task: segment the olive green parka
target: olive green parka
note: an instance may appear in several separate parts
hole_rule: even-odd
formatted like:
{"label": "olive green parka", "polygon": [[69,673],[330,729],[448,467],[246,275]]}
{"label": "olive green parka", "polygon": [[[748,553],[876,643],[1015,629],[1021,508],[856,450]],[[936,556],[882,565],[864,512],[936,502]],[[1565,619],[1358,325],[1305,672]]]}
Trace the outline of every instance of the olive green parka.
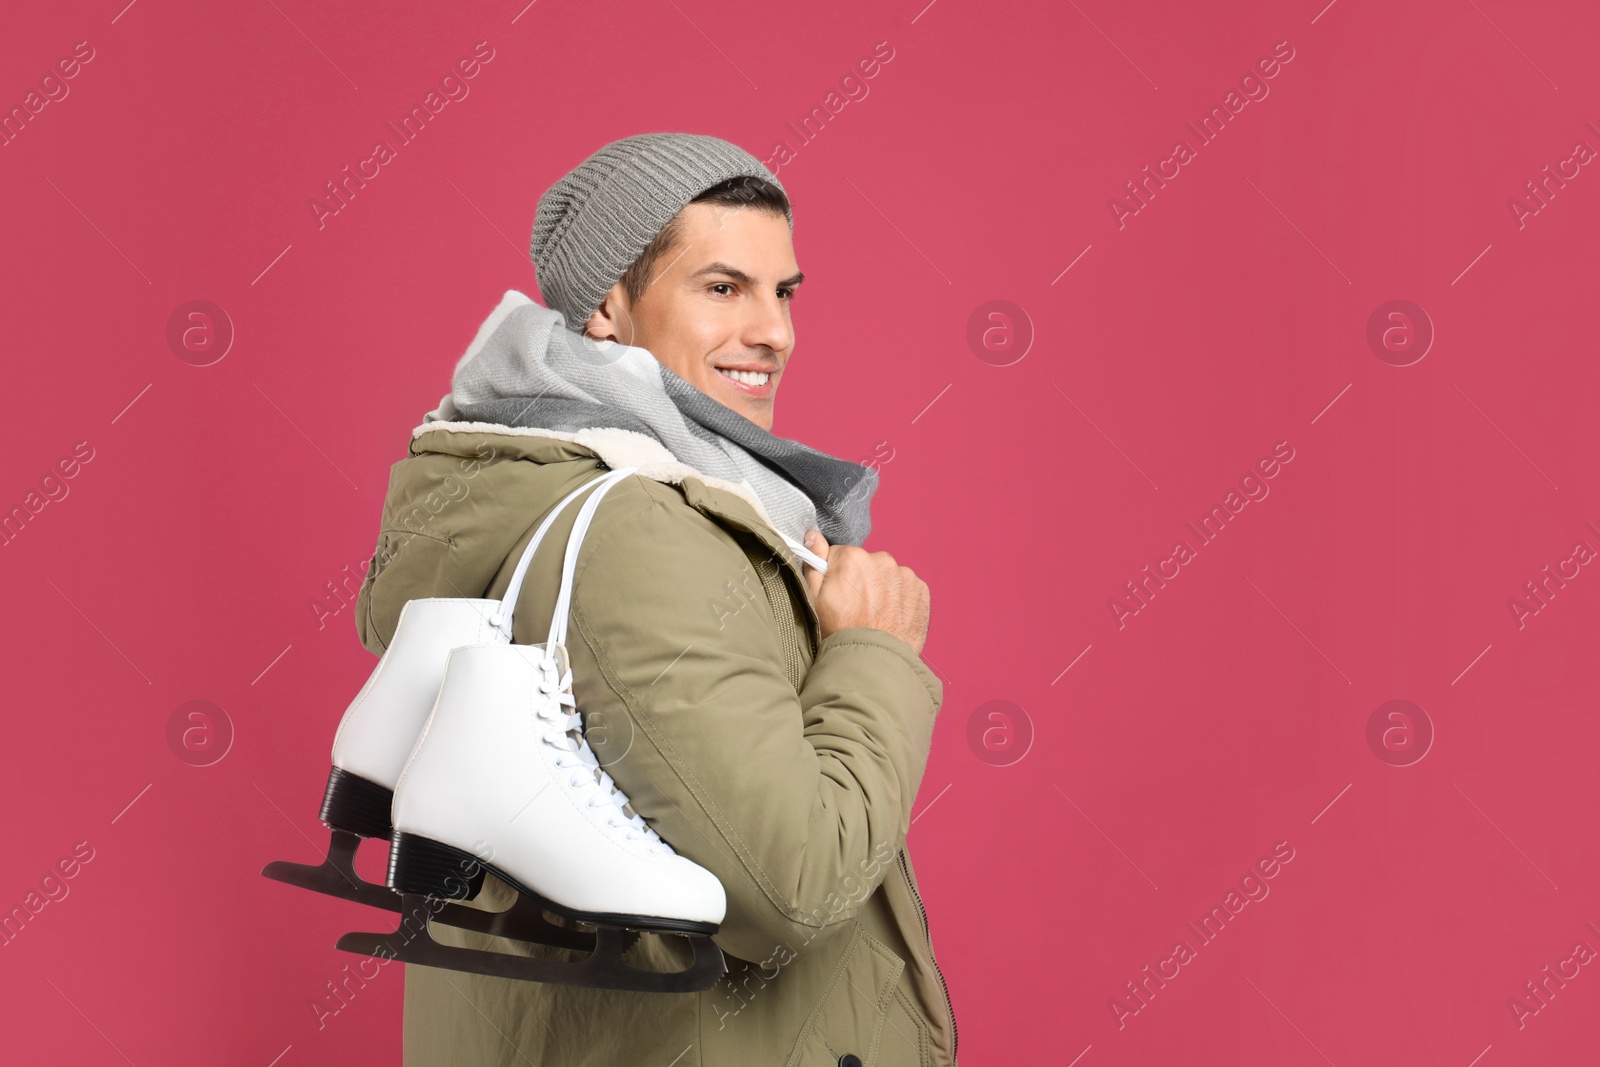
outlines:
{"label": "olive green parka", "polygon": [[[699,474],[643,435],[613,428],[562,432],[463,422],[432,422],[414,430],[407,457],[392,466],[378,542],[354,613],[363,645],[381,656],[407,601],[422,597],[501,597],[536,525],[561,497],[606,469],[639,466],[605,497],[580,548],[567,643],[575,696],[591,748],[640,813],[674,849],[715,873],[727,892],[727,914],[716,937],[730,968],[715,987],[700,993],[631,993],[527,982],[408,965],[405,984],[404,1041],[407,1067],[532,1064],[536,1067],[835,1067],[944,1067],[955,1063],[955,1020],[904,844],[943,694],[941,683],[906,642],[880,629],[852,626],[823,637],[800,566],[748,489]],[[557,519],[533,561],[515,609],[516,643],[545,641],[574,506]],[[433,924],[434,937],[449,944],[569,960],[576,954]],[[629,952],[629,961],[648,969],[676,970],[688,959],[681,939],[645,934]],[[510,889],[491,875],[474,906],[500,910],[514,899]]]}

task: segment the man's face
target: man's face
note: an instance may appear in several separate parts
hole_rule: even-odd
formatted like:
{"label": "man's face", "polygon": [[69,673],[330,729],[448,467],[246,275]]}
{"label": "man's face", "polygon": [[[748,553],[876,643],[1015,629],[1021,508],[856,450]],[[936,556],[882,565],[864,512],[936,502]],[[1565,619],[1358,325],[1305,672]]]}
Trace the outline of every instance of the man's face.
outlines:
{"label": "man's face", "polygon": [[647,349],[669,369],[716,400],[765,429],[772,429],[776,390],[795,343],[789,304],[803,277],[796,263],[789,226],[784,216],[752,208],[694,202],[680,212],[682,227],[676,247],[663,256],[641,298],[631,306],[619,281],[591,317],[585,331],[593,337]]}

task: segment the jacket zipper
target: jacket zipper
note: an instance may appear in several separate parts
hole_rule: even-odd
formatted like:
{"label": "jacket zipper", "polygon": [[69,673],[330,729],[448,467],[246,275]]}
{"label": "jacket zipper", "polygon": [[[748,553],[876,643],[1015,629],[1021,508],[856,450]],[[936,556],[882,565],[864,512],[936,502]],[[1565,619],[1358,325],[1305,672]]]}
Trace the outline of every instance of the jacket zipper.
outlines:
{"label": "jacket zipper", "polygon": [[952,1028],[952,1059],[955,1059],[959,1046],[959,1030],[953,1010],[953,1006],[944,977],[938,963],[931,944],[931,932],[926,911],[907,864],[903,848],[898,856],[900,867],[920,916],[928,946],[929,958],[932,963],[945,999]]}

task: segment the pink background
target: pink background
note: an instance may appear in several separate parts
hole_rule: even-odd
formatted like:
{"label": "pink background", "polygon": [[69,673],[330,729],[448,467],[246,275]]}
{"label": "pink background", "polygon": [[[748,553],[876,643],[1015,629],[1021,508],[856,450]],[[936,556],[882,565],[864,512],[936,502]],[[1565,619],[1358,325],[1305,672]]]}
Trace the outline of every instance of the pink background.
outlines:
{"label": "pink background", "polygon": [[[777,172],[796,203],[800,339],[775,429],[851,460],[888,455],[868,546],[917,569],[935,594],[927,658],[947,687],[910,843],[959,1020],[964,1064],[1543,1064],[1593,1061],[1600,1036],[1600,966],[1586,966],[1520,1028],[1508,1002],[1582,941],[1600,950],[1595,771],[1600,568],[1585,566],[1520,627],[1507,602],[1582,542],[1600,549],[1593,330],[1600,167],[1584,166],[1521,228],[1507,201],[1583,142],[1600,150],[1600,16],[1583,1],[1477,0],[1022,4],[835,2],[802,5],[487,3],[429,5],[108,1],[9,10],[0,29],[0,103],[11,109],[81,40],[95,55],[0,153],[6,259],[4,392],[15,412],[0,507],[22,506],[80,441],[94,454],[0,551],[7,686],[0,908],[18,906],[80,841],[94,856],[0,953],[6,1062],[336,1065],[399,1060],[402,979],[388,969],[318,1028],[313,1003],[355,958],[332,948],[345,930],[377,927],[379,914],[262,879],[268,859],[315,860],[326,836],[316,817],[335,722],[374,664],[327,585],[371,556],[387,474],[482,319],[508,287],[538,295],[525,248],[539,192],[606,141],[656,129],[717,133],[768,159],[779,140],[796,152]],[[495,51],[469,87],[320,229],[309,203],[482,40]],[[1112,1003],[1281,841],[1295,855],[1217,938],[1121,1023]],[[1397,368],[1367,346],[1368,316],[1394,298],[1421,306],[1437,334],[1425,359]],[[196,298],[220,305],[237,333],[225,359],[196,368],[167,345],[168,317]],[[1393,698],[1419,704],[1436,736],[1421,762],[1392,766],[1367,741],[1368,718]],[[218,704],[235,734],[221,761],[194,767],[168,744],[168,720],[190,699]],[[1209,545],[1186,531],[1281,441],[1295,456]],[[1294,56],[1210,145],[1187,130],[1283,40]],[[894,54],[809,144],[789,129],[882,41]],[[1032,322],[1030,350],[977,351],[965,339],[976,309],[1009,300]],[[1109,201],[1182,137],[1197,155],[1120,228]],[[1182,537],[1198,553],[1121,628],[1110,601]]]}

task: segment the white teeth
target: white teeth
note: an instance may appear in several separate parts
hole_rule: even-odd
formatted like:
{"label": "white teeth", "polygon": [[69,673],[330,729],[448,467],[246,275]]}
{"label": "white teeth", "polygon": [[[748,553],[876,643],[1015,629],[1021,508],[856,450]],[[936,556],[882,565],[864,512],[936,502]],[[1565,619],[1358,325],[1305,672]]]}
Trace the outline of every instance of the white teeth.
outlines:
{"label": "white teeth", "polygon": [[755,372],[735,370],[717,369],[719,373],[742,383],[754,386],[766,385],[770,376],[767,372]]}

